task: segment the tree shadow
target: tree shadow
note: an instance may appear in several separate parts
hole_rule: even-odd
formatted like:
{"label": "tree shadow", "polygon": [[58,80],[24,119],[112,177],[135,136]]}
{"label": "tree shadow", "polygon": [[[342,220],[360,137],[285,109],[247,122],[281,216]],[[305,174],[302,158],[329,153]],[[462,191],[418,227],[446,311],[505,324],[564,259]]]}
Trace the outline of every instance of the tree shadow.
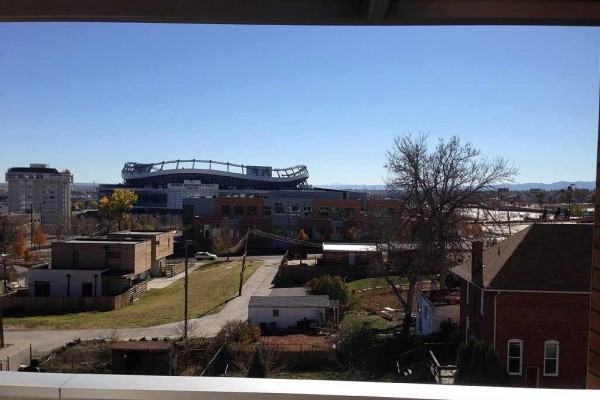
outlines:
{"label": "tree shadow", "polygon": [[225,305],[232,300],[238,297],[239,296],[235,295],[225,300],[219,304],[208,310],[196,317],[196,319],[203,317],[210,314],[212,311],[224,305]]}

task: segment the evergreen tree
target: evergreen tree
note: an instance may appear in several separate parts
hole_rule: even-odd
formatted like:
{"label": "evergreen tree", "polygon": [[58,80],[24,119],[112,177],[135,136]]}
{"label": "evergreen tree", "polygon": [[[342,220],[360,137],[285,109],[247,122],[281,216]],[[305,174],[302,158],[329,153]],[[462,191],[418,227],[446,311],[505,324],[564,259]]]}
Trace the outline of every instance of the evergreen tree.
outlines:
{"label": "evergreen tree", "polygon": [[482,341],[471,337],[467,342],[460,345],[457,354],[457,371],[454,380],[454,384],[467,385],[500,386],[507,386],[509,382],[508,375],[501,365],[496,351],[493,347]]}
{"label": "evergreen tree", "polygon": [[267,375],[267,369],[266,364],[261,353],[260,349],[257,347],[254,353],[252,362],[247,373],[247,377],[258,378],[265,378]]}

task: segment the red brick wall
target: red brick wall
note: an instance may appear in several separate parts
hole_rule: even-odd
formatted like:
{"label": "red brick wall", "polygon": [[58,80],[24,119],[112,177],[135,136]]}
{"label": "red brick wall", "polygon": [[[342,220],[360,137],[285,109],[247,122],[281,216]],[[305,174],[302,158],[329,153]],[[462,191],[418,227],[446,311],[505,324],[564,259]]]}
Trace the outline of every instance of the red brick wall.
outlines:
{"label": "red brick wall", "polygon": [[481,299],[480,297],[481,289],[472,284],[470,287],[470,304],[466,305],[466,281],[461,280],[461,294],[460,313],[461,339],[465,339],[465,321],[467,316],[469,317],[471,330],[471,334],[493,345],[494,298],[495,294],[488,291],[484,292],[484,316],[480,312],[480,305]]}
{"label": "red brick wall", "polygon": [[[465,337],[465,317],[469,315],[472,334],[490,344],[495,345],[501,363],[506,369],[507,345],[509,339],[519,339],[523,341],[522,376],[511,376],[511,386],[526,387],[526,366],[539,366],[539,387],[552,388],[585,388],[590,297],[586,294],[559,294],[507,292],[486,291],[484,301],[484,316],[479,315],[480,289],[471,284],[470,305],[466,305],[466,281],[461,280],[461,307],[460,311],[461,339]],[[544,343],[548,340],[560,341],[559,364],[559,375],[555,377],[543,377]],[[494,339],[494,298],[496,298],[496,335]]]}
{"label": "red brick wall", "polygon": [[[521,376],[511,376],[512,386],[526,386],[525,366],[539,366],[539,386],[546,388],[585,388],[587,355],[589,307],[589,294],[549,294],[512,292],[501,292],[497,299],[497,317],[496,348],[501,362],[506,369],[507,345],[508,339],[519,339],[523,341],[523,372]],[[543,377],[544,345],[545,340],[556,340],[560,342],[559,363],[559,375],[555,377]]]}

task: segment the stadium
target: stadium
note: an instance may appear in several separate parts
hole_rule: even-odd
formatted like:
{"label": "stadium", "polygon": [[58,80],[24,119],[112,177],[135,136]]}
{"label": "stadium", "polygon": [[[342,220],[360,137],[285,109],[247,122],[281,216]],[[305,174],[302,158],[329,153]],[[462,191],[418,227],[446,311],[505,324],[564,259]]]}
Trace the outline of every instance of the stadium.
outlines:
{"label": "stadium", "polygon": [[186,181],[199,181],[203,184],[210,185],[218,185],[219,189],[240,190],[248,189],[259,190],[272,190],[295,189],[300,185],[306,184],[309,174],[306,166],[301,165],[285,168],[274,168],[267,166],[250,166],[210,160],[186,160],[163,161],[156,163],[148,163],[127,162],[121,172],[125,187],[148,188],[164,188],[171,184],[182,184]]}

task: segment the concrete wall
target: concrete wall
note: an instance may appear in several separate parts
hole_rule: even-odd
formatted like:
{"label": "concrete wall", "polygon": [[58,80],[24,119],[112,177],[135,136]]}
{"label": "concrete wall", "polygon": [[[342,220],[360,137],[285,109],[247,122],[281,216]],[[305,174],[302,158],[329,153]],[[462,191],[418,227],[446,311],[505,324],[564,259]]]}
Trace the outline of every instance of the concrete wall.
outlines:
{"label": "concrete wall", "polygon": [[[96,280],[96,293],[93,293],[93,296],[101,296],[102,292],[102,280],[101,275],[104,270],[73,270],[45,269],[31,268],[29,271],[29,297],[35,297],[35,281],[47,281],[50,285],[50,297],[67,297],[69,293],[68,286],[70,287],[70,297],[82,297],[82,283],[86,282],[92,284],[92,290],[94,287],[94,283]],[[71,278],[66,278],[68,273]],[[94,275],[98,276],[94,280]]]}
{"label": "concrete wall", "polygon": [[[318,322],[321,326],[326,315],[326,308],[279,308],[275,307],[271,308],[263,307],[249,307],[248,316],[248,321],[253,324],[258,325],[261,323],[266,323],[268,327],[274,321],[277,325],[277,329],[285,329],[297,327],[297,322],[302,320],[305,318],[319,321]],[[275,317],[273,315],[273,310],[279,310],[279,316]]]}

